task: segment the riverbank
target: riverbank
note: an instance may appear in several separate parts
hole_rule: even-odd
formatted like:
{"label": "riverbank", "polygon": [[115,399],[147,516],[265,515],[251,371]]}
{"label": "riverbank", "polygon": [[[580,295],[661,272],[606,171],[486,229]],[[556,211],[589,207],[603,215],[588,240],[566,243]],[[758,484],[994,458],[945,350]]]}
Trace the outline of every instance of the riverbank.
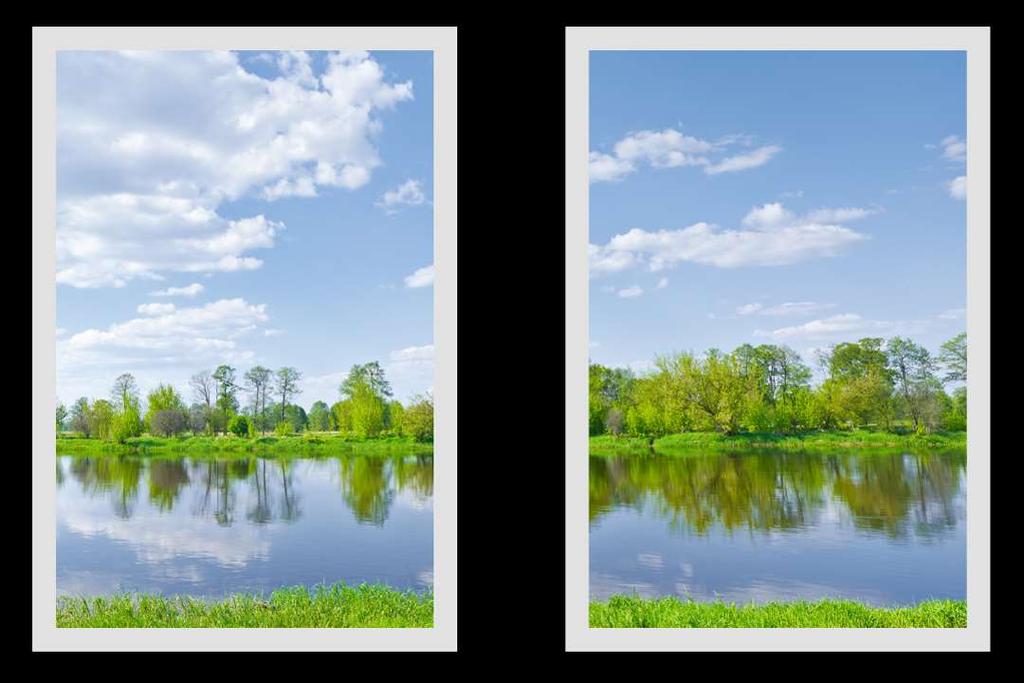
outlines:
{"label": "riverbank", "polygon": [[655,599],[621,596],[614,596],[606,602],[590,602],[589,622],[590,628],[965,628],[967,624],[967,609],[965,601],[942,600],[926,601],[913,606],[886,608],[873,607],[852,601],[824,600],[813,602],[791,602],[741,606],[723,603],[700,603],[669,597]]}
{"label": "riverbank", "polygon": [[256,455],[266,457],[322,457],[342,455],[433,455],[433,444],[417,442],[411,438],[393,437],[377,439],[359,439],[335,433],[318,432],[291,436],[267,436],[250,439],[229,435],[207,436],[159,437],[146,436],[127,439],[124,444],[92,438],[77,438],[57,437],[56,442],[56,454],[73,456],[102,455],[186,455],[192,457],[208,456],[221,458],[236,455],[246,457]]}
{"label": "riverbank", "polygon": [[602,435],[589,437],[589,455],[600,456],[638,455],[649,454],[674,455],[698,454],[713,451],[780,450],[833,451],[837,449],[865,449],[966,451],[966,432],[939,432],[925,435],[862,431],[835,432],[813,431],[797,434],[787,435],[756,433],[746,433],[727,435],[711,432],[695,432],[670,435],[654,439],[635,437]]}
{"label": "riverbank", "polygon": [[195,598],[124,594],[105,598],[59,598],[55,622],[58,628],[393,628],[431,628],[433,624],[433,595],[400,591],[377,585],[350,586],[335,584],[330,586],[319,586],[312,590],[302,587],[283,588],[273,592],[268,599],[250,594],[237,594],[216,602],[206,602]]}

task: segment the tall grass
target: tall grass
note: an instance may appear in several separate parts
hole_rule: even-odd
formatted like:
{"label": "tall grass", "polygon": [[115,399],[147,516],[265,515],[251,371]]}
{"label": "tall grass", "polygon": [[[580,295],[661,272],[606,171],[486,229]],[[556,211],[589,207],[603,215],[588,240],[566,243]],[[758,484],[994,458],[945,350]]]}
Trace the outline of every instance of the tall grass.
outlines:
{"label": "tall grass", "polygon": [[349,586],[340,583],[318,586],[311,590],[303,586],[275,590],[268,599],[258,595],[237,594],[215,603],[189,597],[167,597],[143,594],[121,594],[110,597],[82,598],[61,597],[58,601],[55,625],[60,628],[384,628],[429,628],[433,626],[433,595],[404,592],[379,585]]}
{"label": "tall grass", "polygon": [[614,596],[606,602],[590,602],[589,621],[591,628],[965,628],[967,624],[966,601],[942,600],[926,601],[913,606],[888,608],[872,607],[852,601],[838,600],[804,601],[739,606],[722,602],[708,603],[685,601],[673,597],[646,599],[638,597]]}

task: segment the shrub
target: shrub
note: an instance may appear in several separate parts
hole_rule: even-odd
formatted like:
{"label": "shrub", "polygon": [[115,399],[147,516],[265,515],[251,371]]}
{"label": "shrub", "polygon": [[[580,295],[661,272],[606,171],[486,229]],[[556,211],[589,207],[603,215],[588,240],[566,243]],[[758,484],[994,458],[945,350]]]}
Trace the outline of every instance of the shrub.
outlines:
{"label": "shrub", "polygon": [[229,432],[243,438],[246,438],[255,433],[252,422],[246,415],[235,415],[229,420],[227,428]]}
{"label": "shrub", "polygon": [[279,436],[292,435],[295,431],[294,425],[289,420],[284,420],[277,424],[274,429],[274,434]]}

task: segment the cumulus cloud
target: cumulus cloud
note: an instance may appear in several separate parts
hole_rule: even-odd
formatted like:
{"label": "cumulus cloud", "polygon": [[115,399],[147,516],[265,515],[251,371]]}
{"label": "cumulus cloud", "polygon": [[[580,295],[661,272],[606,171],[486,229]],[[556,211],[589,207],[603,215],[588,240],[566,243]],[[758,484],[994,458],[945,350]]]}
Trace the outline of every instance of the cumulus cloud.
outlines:
{"label": "cumulus cloud", "polygon": [[959,162],[966,161],[966,155],[967,149],[966,142],[957,135],[950,135],[943,139],[940,143],[942,150],[942,158],[947,160]]}
{"label": "cumulus cloud", "polygon": [[950,196],[955,199],[960,200],[965,200],[967,192],[967,180],[966,176],[958,176],[947,183],[947,188]]}
{"label": "cumulus cloud", "polygon": [[120,287],[137,278],[161,280],[167,272],[211,273],[259,268],[263,262],[248,252],[271,247],[284,225],[260,215],[229,220],[218,212],[222,203],[256,195],[266,200],[314,196],[321,187],[353,189],[364,186],[381,163],[374,140],[383,128],[378,113],[412,97],[412,82],[389,84],[379,64],[366,53],[330,53],[323,74],[315,77],[308,53],[273,53],[279,74],[267,79],[246,70],[230,52],[182,51],[141,52],[67,51],[58,55],[58,142],[57,282],[77,287]]}
{"label": "cumulus cloud", "polygon": [[375,204],[387,213],[392,214],[397,212],[402,205],[415,206],[423,204],[427,201],[422,189],[420,181],[410,179],[396,188],[386,191]]}
{"label": "cumulus cloud", "polygon": [[636,228],[614,236],[604,245],[589,245],[590,273],[595,276],[645,265],[651,271],[659,271],[683,262],[688,262],[727,268],[750,266],[780,266],[811,259],[835,256],[851,246],[869,238],[865,235],[840,225],[815,222],[808,217],[797,216],[778,204],[768,204],[751,210],[743,220],[744,229],[730,230],[702,222],[681,229],[652,231]]}
{"label": "cumulus cloud", "polygon": [[405,286],[409,288],[418,288],[432,286],[434,281],[434,265],[432,264],[418,269],[408,276],[404,277]]}
{"label": "cumulus cloud", "polygon": [[249,363],[254,357],[254,352],[244,344],[270,319],[265,304],[251,304],[241,298],[217,300],[202,306],[178,308],[171,304],[144,304],[138,309],[141,316],[101,328],[85,329],[57,342],[57,373],[63,394],[72,395],[95,394],[95,386],[104,386],[122,372],[133,372],[144,389],[148,380],[176,382],[182,390],[189,373],[204,366],[222,363]]}
{"label": "cumulus cloud", "polygon": [[193,283],[183,287],[171,287],[161,290],[150,292],[150,296],[161,297],[169,297],[180,296],[189,298],[193,298],[205,290],[204,286],[199,283]]}
{"label": "cumulus cloud", "polygon": [[721,158],[715,162],[712,157],[719,157],[725,149],[738,145],[750,145],[751,136],[741,135],[726,136],[714,142],[683,134],[676,130],[669,128],[661,131],[647,130],[631,133],[615,143],[611,153],[592,151],[589,156],[590,182],[612,182],[621,180],[645,165],[657,169],[691,166],[703,167],[705,172],[709,174],[743,170],[762,165],[780,151],[781,147],[773,145],[760,148],[747,153]]}

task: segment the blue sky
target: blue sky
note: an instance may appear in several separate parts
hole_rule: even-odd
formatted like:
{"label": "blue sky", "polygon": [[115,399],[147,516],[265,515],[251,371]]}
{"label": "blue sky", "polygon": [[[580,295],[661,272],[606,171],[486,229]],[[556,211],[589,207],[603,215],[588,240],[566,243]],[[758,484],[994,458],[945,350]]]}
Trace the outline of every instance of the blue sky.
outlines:
{"label": "blue sky", "polygon": [[590,52],[590,242],[591,246],[590,351],[593,362],[642,369],[659,353],[714,348],[730,350],[743,343],[780,343],[796,349],[812,366],[816,349],[866,336],[909,336],[931,349],[966,328],[966,155],[965,55],[960,52]]}
{"label": "blue sky", "polygon": [[57,394],[67,404],[81,396],[106,397],[117,374],[132,371],[144,393],[161,381],[171,382],[191,401],[186,380],[195,372],[228,362],[242,373],[257,362],[268,367],[294,366],[303,373],[301,405],[338,400],[337,386],[352,364],[381,361],[400,400],[433,389],[433,93],[431,52],[364,53],[63,52],[58,57]]}

